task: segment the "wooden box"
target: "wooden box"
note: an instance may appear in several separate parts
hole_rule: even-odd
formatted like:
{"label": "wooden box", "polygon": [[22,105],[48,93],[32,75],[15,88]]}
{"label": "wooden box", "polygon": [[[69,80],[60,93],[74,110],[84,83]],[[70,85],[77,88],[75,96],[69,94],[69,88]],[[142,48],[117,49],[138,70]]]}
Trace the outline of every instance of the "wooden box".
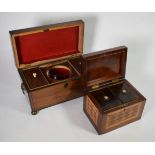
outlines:
{"label": "wooden box", "polygon": [[19,30],[10,31],[11,38],[14,55],[17,69],[21,77],[22,81],[21,87],[24,93],[26,93],[29,99],[32,111],[32,114],[37,114],[38,111],[44,108],[69,100],[82,96],[83,96],[83,90],[81,80],[81,59],[83,51],[83,39],[84,25],[83,21],[79,20],[79,21],[68,22],[59,24],[37,27]]}
{"label": "wooden box", "polygon": [[105,133],[122,126],[142,118],[141,117],[146,99],[125,79],[125,74],[127,54],[127,48],[123,46],[102,51],[83,55],[83,46],[84,24],[80,19],[79,21],[68,22],[60,24],[51,25],[25,29],[20,30],[10,31],[16,66],[21,77],[22,82],[21,87],[23,91],[28,97],[30,102],[32,113],[34,116],[41,109],[61,103],[84,95],[84,111],[99,134]]}
{"label": "wooden box", "polygon": [[85,87],[84,104],[84,111],[91,122],[99,134],[102,134],[110,131],[120,127],[137,120],[141,118],[145,102],[146,99],[125,79],[125,74],[127,54],[127,49],[124,45],[123,47],[114,48],[98,52],[87,54],[83,56],[83,82]]}

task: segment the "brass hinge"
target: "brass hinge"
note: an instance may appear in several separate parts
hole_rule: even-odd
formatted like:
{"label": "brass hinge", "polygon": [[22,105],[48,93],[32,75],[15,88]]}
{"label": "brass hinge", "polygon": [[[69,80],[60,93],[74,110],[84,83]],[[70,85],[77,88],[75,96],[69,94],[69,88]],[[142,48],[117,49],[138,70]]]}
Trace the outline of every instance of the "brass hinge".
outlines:
{"label": "brass hinge", "polygon": [[77,58],[81,56],[81,54],[74,54],[72,55],[67,59],[70,60]]}
{"label": "brass hinge", "polygon": [[112,82],[113,83],[119,82],[121,80],[119,79],[113,79]]}
{"label": "brass hinge", "polygon": [[95,89],[99,88],[99,85],[95,85],[90,88]]}
{"label": "brass hinge", "polygon": [[32,68],[32,65],[27,65],[22,69],[27,69]]}
{"label": "brass hinge", "polygon": [[74,59],[78,57],[77,55],[71,55],[73,56],[69,57],[69,61],[70,60]]}
{"label": "brass hinge", "polygon": [[27,65],[28,68],[32,67],[32,65]]}

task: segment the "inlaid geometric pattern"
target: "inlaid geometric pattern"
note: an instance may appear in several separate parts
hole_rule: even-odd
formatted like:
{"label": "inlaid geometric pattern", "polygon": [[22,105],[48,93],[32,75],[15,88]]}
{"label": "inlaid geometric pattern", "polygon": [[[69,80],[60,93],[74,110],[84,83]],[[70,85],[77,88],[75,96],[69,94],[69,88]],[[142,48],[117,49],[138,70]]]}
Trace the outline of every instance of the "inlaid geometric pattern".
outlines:
{"label": "inlaid geometric pattern", "polygon": [[129,121],[134,119],[138,117],[141,109],[142,102],[138,102],[140,103],[137,103],[133,105],[123,108],[114,112],[112,112],[107,115],[106,126],[105,128],[108,129],[114,127],[115,127]]}
{"label": "inlaid geometric pattern", "polygon": [[86,100],[86,110],[93,122],[97,125],[99,114],[99,112],[97,108],[94,104],[87,95]]}

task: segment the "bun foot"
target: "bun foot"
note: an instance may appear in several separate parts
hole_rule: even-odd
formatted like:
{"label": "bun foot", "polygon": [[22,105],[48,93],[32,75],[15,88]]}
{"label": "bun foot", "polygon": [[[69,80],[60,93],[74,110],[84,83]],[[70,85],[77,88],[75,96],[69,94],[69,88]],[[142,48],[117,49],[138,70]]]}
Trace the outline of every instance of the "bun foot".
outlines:
{"label": "bun foot", "polygon": [[33,115],[37,115],[39,111],[32,111],[31,114]]}

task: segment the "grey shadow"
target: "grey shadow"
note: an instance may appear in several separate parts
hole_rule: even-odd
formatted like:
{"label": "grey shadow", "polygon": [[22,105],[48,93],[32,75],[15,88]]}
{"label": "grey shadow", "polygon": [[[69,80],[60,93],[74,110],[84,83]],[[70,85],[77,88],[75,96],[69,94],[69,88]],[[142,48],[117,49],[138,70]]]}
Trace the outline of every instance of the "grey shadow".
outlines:
{"label": "grey shadow", "polygon": [[[12,68],[9,66],[13,64],[8,64],[10,65],[5,65],[5,71],[4,69],[0,70],[5,74],[2,74],[1,78],[1,82],[0,86],[1,86],[0,92],[1,98],[0,108],[5,108],[9,110],[17,111],[21,113],[27,113],[31,114],[30,106],[29,106],[27,102],[28,102],[26,97],[23,93],[22,95],[21,84],[21,80],[17,70],[15,67],[13,69],[9,69]],[[5,63],[3,62],[2,62],[3,64]],[[14,77],[16,78],[11,78]]]}
{"label": "grey shadow", "polygon": [[65,112],[65,116],[66,116],[70,123],[72,123],[73,126],[77,126],[75,127],[78,128],[90,133],[98,135],[97,134],[97,133],[93,126],[88,119],[83,110],[83,97],[81,97],[64,103],[62,105]]}

